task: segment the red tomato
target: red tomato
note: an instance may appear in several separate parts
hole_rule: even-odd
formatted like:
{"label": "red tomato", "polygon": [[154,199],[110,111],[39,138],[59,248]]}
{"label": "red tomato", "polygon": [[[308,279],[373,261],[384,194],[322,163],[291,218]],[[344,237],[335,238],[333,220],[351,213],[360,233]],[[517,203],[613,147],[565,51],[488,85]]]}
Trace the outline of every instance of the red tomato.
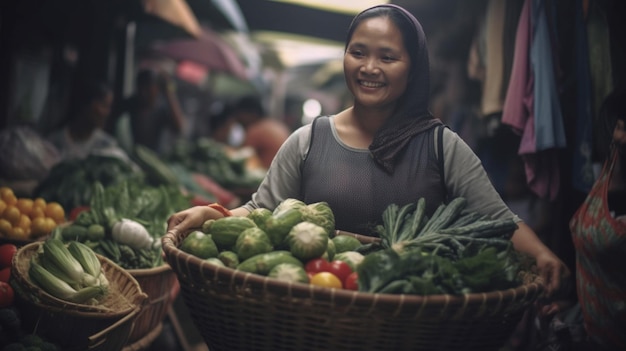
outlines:
{"label": "red tomato", "polygon": [[329,263],[326,259],[322,258],[315,258],[317,259],[312,259],[308,261],[305,265],[305,271],[308,273],[313,273],[313,274],[321,272],[325,272],[329,270]]}
{"label": "red tomato", "polygon": [[4,268],[0,269],[0,282],[9,282],[11,272],[11,268],[9,267]]}
{"label": "red tomato", "polygon": [[74,221],[78,216],[81,212],[90,210],[90,207],[88,206],[77,206],[70,211],[69,218],[70,221]]}
{"label": "red tomato", "polygon": [[0,268],[12,267],[11,266],[13,257],[17,251],[17,249],[16,245],[7,243],[8,244],[4,244],[0,245]]}
{"label": "red tomato", "polygon": [[357,272],[353,272],[349,275],[348,275],[344,282],[344,288],[350,290],[358,290],[358,274]]}
{"label": "red tomato", "polygon": [[331,273],[327,272],[321,272],[314,274],[310,280],[310,284],[324,287],[335,288],[342,288],[342,283],[338,277]]}
{"label": "red tomato", "polygon": [[0,282],[0,308],[8,307],[9,306],[13,304],[14,298],[14,293],[13,289],[8,283],[4,282]]}
{"label": "red tomato", "polygon": [[332,273],[336,276],[343,282],[347,277],[349,275],[353,272],[351,268],[346,262],[338,260],[333,260],[335,261],[330,262],[328,269],[326,271]]}

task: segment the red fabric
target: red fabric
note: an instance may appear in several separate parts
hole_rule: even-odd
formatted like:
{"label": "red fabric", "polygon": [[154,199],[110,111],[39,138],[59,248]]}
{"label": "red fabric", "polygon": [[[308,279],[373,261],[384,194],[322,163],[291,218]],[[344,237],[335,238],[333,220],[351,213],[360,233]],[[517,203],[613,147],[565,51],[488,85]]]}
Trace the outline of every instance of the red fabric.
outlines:
{"label": "red fabric", "polygon": [[607,201],[607,194],[613,168],[617,159],[617,154],[615,153],[605,164],[602,173],[595,183],[585,201],[574,215],[570,223],[573,241],[576,251],[576,258],[577,292],[584,318],[587,332],[591,337],[609,347],[626,351],[626,291],[626,270],[623,263],[626,252],[626,223],[613,218],[610,212]]}

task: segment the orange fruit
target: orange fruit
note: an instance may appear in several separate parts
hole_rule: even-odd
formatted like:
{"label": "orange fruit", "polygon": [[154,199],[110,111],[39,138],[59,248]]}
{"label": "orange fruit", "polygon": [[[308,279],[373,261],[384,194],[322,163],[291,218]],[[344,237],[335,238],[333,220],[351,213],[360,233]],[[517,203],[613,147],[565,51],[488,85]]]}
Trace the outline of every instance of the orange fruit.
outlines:
{"label": "orange fruit", "polygon": [[21,214],[20,219],[17,225],[17,226],[22,228],[25,232],[30,233],[31,229],[31,221],[30,217],[25,214]]}
{"label": "orange fruit", "polygon": [[30,230],[31,228],[31,235],[34,237],[39,237],[48,234],[49,230],[48,229],[48,224],[45,218],[46,217],[40,216],[42,217],[37,217],[32,220],[31,223]]}
{"label": "orange fruit", "polygon": [[7,220],[3,218],[0,218],[0,234],[7,236],[12,232],[12,224]]}
{"label": "orange fruit", "polygon": [[17,203],[17,197],[11,192],[12,193],[8,193],[3,196],[2,195],[2,200],[8,205],[16,205]]}
{"label": "orange fruit", "polygon": [[12,189],[8,187],[4,186],[0,187],[0,198],[4,199],[5,197],[9,195],[13,195],[14,197],[14,193]]}
{"label": "orange fruit", "polygon": [[23,228],[19,227],[13,227],[12,231],[9,236],[10,238],[14,239],[23,240],[27,240],[28,238],[27,234],[26,233]]}
{"label": "orange fruit", "polygon": [[59,224],[65,222],[65,212],[63,207],[57,202],[50,202],[46,205],[45,212],[46,217],[52,218],[57,224]]}
{"label": "orange fruit", "polygon": [[30,216],[31,213],[34,207],[34,202],[32,199],[26,198],[18,198],[16,205],[16,206],[20,211],[23,214]]}
{"label": "orange fruit", "polygon": [[18,224],[21,216],[21,214],[19,210],[16,206],[12,205],[8,205],[2,214],[2,218],[3,218],[7,220],[14,226]]}
{"label": "orange fruit", "polygon": [[50,233],[55,227],[56,229],[57,224],[55,220],[49,217],[45,217],[44,219],[45,223],[46,234]]}
{"label": "orange fruit", "polygon": [[45,217],[45,209],[43,208],[37,207],[33,207],[29,217],[32,219]]}
{"label": "orange fruit", "polygon": [[5,209],[6,209],[7,205],[1,198],[0,201],[0,215],[2,214]]}
{"label": "orange fruit", "polygon": [[46,200],[40,197],[37,198],[33,200],[33,205],[34,207],[38,207],[44,209],[45,209],[47,204]]}

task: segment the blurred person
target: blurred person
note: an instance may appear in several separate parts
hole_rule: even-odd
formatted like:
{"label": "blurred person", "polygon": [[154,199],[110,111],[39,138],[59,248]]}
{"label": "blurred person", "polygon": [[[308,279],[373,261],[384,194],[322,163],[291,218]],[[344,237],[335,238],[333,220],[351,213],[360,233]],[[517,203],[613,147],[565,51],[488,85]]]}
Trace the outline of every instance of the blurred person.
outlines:
{"label": "blurred person", "polygon": [[249,147],[253,148],[265,169],[269,169],[271,164],[279,149],[289,136],[291,132],[286,124],[274,118],[267,116],[261,100],[258,96],[249,95],[239,99],[234,105],[232,111],[232,115],[235,120],[243,126],[245,133],[245,137],[241,147]]}
{"label": "blurred person", "polygon": [[60,160],[83,159],[91,154],[95,154],[116,157],[132,164],[126,152],[118,145],[117,140],[103,129],[110,115],[113,99],[113,91],[107,83],[96,81],[81,81],[76,84],[72,92],[66,123],[46,137],[59,150]]}
{"label": "blurred person", "polygon": [[622,260],[626,254],[626,170],[626,94],[624,90],[616,90],[605,99],[600,112],[600,120],[605,123],[598,133],[603,133],[598,141],[600,154],[604,155],[604,165],[586,199],[569,222],[576,253],[576,290],[584,321],[585,330],[588,336],[587,350],[626,350],[626,271]]}
{"label": "blurred person", "polygon": [[538,238],[533,230],[508,208],[494,188],[478,158],[461,138],[429,112],[429,65],[426,39],[421,25],[411,13],[394,4],[374,6],[358,14],[350,24],[343,59],[345,81],[353,97],[352,106],[334,115],[317,117],[314,121],[294,131],[280,149],[261,184],[250,200],[242,206],[231,210],[212,205],[193,207],[175,214],[168,221],[168,230],[174,233],[200,227],[206,220],[231,216],[246,216],[256,208],[275,209],[284,199],[293,198],[309,203],[324,201],[328,203],[335,217],[336,229],[366,235],[375,235],[371,228],[382,221],[382,213],[391,203],[401,206],[426,198],[426,214],[431,217],[438,205],[460,196],[467,198],[468,209],[494,218],[514,220],[518,226],[511,239],[515,249],[534,257],[545,287],[546,296],[552,296],[569,276],[569,271],[560,259]]}
{"label": "blurred person", "polygon": [[231,145],[231,133],[233,126],[236,122],[232,114],[233,112],[233,108],[231,104],[221,101],[216,101],[211,104],[208,115],[209,133],[210,138],[220,143],[227,145]]}
{"label": "blurred person", "polygon": [[136,93],[122,101],[113,114],[111,122],[114,126],[122,116],[127,113],[130,119],[130,124],[132,144],[141,144],[159,153],[164,153],[171,143],[172,139],[182,134],[186,123],[185,117],[176,94],[175,84],[169,74],[163,71],[151,69],[141,69],[138,74],[136,80]]}

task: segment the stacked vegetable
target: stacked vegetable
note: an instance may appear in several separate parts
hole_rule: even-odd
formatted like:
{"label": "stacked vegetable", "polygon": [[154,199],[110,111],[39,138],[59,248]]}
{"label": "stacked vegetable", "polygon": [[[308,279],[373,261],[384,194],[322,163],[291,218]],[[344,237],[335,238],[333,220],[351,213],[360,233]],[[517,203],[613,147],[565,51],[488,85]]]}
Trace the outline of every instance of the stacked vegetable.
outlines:
{"label": "stacked vegetable", "polygon": [[80,242],[72,241],[66,246],[61,240],[50,238],[43,243],[42,248],[31,260],[28,273],[31,280],[46,292],[60,299],[74,303],[83,304],[95,304],[108,293],[109,283],[102,269],[100,261],[92,249]]}
{"label": "stacked vegetable", "polygon": [[105,187],[97,181],[94,185],[89,207],[78,214],[70,224],[55,229],[52,236],[65,242],[76,241],[86,244],[96,252],[108,258],[125,269],[147,269],[163,264],[160,243],[160,238],[166,231],[166,222],[170,215],[189,206],[189,197],[185,195],[175,186],[160,185],[155,187],[134,179],[130,179]]}
{"label": "stacked vegetable", "polygon": [[519,273],[531,263],[527,258],[513,249],[511,238],[518,225],[511,219],[493,219],[475,212],[466,211],[466,198],[458,197],[445,204],[441,204],[429,219],[425,214],[425,202],[424,198],[401,207],[393,204],[388,207],[383,214],[383,224],[377,227],[381,241],[361,247],[360,250],[369,252],[359,267],[359,290],[374,293],[435,294],[458,294],[499,290],[518,286],[521,282]]}
{"label": "stacked vegetable", "polygon": [[[180,249],[214,264],[288,281],[317,284],[326,286],[343,287],[346,276],[352,272],[363,255],[356,252],[337,252],[333,237],[335,225],[333,212],[326,202],[308,204],[296,199],[286,199],[273,211],[263,208],[254,209],[247,217],[228,217],[206,221],[201,230],[190,233],[183,241]],[[334,271],[338,273],[333,277],[327,276]],[[314,265],[314,261],[320,263],[329,263]],[[348,247],[344,243],[340,248]],[[330,265],[331,260],[338,261]]]}
{"label": "stacked vegetable", "polygon": [[380,239],[364,245],[353,236],[335,234],[334,214],[326,202],[308,204],[296,199],[286,199],[273,211],[263,208],[255,209],[246,217],[227,217],[205,222],[201,230],[190,233],[183,241],[180,249],[214,264],[283,280],[340,288],[351,289],[372,293],[435,294],[456,294],[499,290],[517,286],[521,283],[520,273],[530,261],[514,250],[510,239],[517,226],[513,219],[494,219],[466,210],[466,200],[460,196],[445,204],[441,204],[430,217],[425,214],[425,199],[402,206],[391,204],[383,214],[382,223],[376,229]]}

